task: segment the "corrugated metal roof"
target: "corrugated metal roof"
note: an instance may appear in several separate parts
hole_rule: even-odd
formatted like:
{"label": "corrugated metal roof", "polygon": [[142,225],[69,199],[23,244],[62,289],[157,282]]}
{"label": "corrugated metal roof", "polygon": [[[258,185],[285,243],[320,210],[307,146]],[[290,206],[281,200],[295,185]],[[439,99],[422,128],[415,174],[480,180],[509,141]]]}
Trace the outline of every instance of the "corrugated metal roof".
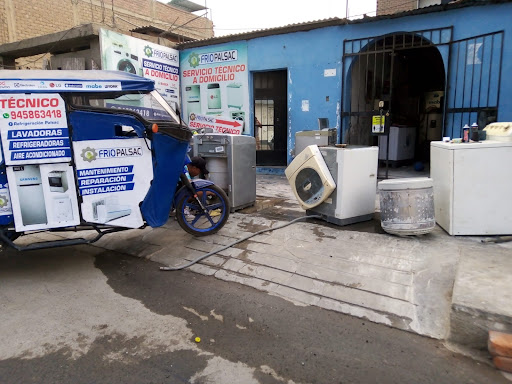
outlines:
{"label": "corrugated metal roof", "polygon": [[154,26],[148,25],[150,26],[143,26],[132,29],[129,31],[132,32],[150,35],[154,34],[156,36],[169,37],[173,37],[188,41],[195,41],[194,39],[183,35],[168,31],[162,29]]}
{"label": "corrugated metal roof", "polygon": [[351,20],[341,19],[337,17],[320,20],[294,24],[242,33],[222,36],[176,44],[178,49],[192,48],[243,40],[248,40],[261,37],[307,31],[332,26],[337,26],[349,24],[356,24],[372,22],[388,19],[392,19],[409,16],[425,14],[473,6],[480,6],[492,4],[512,2],[512,0],[457,0],[447,4],[435,5],[410,11],[406,11],[378,16],[364,16],[363,18]]}
{"label": "corrugated metal roof", "polygon": [[167,3],[167,4],[175,7],[188,12],[194,12],[208,9],[206,7],[195,3],[188,0],[171,0],[171,1]]}

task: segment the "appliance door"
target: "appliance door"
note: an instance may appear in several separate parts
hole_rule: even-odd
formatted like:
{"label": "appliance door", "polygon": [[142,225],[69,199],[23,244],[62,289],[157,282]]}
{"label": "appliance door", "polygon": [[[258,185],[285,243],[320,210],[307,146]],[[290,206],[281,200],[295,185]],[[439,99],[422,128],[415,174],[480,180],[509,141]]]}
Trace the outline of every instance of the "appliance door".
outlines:
{"label": "appliance door", "polygon": [[36,224],[47,224],[47,219],[45,203],[42,186],[41,184],[34,184],[32,185],[22,185],[17,187],[18,191],[22,221],[24,226]]}
{"label": "appliance door", "polygon": [[63,190],[62,176],[49,176],[48,179],[51,192],[52,191],[59,191]]}
{"label": "appliance door", "polygon": [[200,101],[189,101],[187,107],[188,105],[188,110],[187,112],[189,116],[191,113],[200,114],[201,112],[201,106]]}

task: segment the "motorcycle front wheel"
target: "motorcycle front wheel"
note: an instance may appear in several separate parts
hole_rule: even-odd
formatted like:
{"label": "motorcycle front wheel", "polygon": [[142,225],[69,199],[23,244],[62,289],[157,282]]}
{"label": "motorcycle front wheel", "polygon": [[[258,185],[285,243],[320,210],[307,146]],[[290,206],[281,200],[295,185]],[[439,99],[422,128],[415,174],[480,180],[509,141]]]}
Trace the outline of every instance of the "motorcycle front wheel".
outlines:
{"label": "motorcycle front wheel", "polygon": [[204,236],[216,233],[224,226],[229,216],[230,210],[229,202],[226,193],[219,187],[215,185],[210,185],[197,190],[197,196],[205,210],[203,210],[190,191],[182,195],[176,205],[176,217],[179,224],[186,232],[196,236]]}

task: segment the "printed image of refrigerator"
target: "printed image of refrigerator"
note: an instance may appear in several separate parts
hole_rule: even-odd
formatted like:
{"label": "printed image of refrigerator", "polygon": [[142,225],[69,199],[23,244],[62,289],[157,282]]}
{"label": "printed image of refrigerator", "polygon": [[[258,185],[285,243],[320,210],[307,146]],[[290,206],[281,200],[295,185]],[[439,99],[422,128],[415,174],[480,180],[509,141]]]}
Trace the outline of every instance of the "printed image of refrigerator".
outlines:
{"label": "printed image of refrigerator", "polygon": [[14,173],[16,182],[16,186],[19,199],[22,221],[24,226],[36,224],[48,224],[42,184],[41,173],[38,165],[25,165],[23,166],[13,166]]}
{"label": "printed image of refrigerator", "polygon": [[192,113],[196,114],[200,114],[201,112],[200,88],[200,85],[190,85],[185,87],[185,94],[187,110],[187,114],[189,117]]}

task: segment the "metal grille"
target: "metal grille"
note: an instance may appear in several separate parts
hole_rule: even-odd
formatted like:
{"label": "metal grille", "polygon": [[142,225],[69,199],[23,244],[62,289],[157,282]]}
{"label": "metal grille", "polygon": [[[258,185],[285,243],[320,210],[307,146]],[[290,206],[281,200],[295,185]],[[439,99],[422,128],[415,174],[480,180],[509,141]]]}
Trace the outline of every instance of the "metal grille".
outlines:
{"label": "metal grille", "polygon": [[256,148],[258,150],[274,150],[274,101],[266,99],[257,99],[255,102],[255,126]]}
{"label": "metal grille", "polygon": [[452,137],[461,137],[462,127],[466,124],[470,125],[476,121],[481,130],[488,124],[497,120],[498,116],[499,94],[501,74],[504,32],[500,31],[452,42],[450,52],[448,84],[449,93],[446,99],[445,135]]}
{"label": "metal grille", "polygon": [[[371,134],[371,119],[378,111],[377,101],[381,100],[386,102],[386,109],[393,111],[393,74],[395,70],[395,57],[401,51],[442,46],[450,43],[452,34],[452,27],[397,33],[385,36],[378,36],[344,41],[343,55],[342,100],[342,142],[367,145],[372,145],[374,139]],[[356,80],[359,86],[351,83]]]}

